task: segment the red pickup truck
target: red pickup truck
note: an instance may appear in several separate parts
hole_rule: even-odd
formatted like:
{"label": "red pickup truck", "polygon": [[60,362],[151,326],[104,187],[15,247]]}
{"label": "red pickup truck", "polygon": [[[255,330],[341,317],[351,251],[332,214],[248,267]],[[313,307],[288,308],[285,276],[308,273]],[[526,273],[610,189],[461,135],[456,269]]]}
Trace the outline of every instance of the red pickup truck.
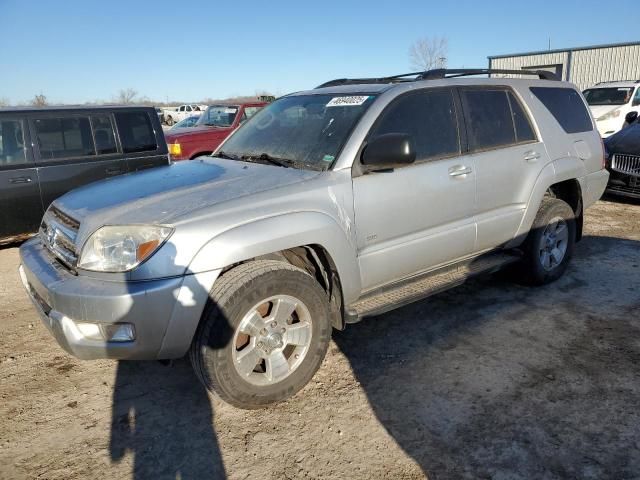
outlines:
{"label": "red pickup truck", "polygon": [[231,132],[262,108],[268,104],[264,102],[255,102],[229,105],[211,105],[200,117],[195,126],[187,129],[170,130],[165,133],[165,137],[172,160],[186,160],[212,153]]}

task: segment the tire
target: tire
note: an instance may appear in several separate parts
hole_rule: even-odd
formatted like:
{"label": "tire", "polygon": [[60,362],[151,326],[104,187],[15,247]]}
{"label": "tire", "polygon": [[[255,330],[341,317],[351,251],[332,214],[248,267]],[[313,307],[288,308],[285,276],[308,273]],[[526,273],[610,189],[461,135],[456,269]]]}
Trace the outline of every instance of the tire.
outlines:
{"label": "tire", "polygon": [[166,120],[166,124],[169,126],[172,126],[174,123],[174,121],[172,117],[170,116],[168,116]]}
{"label": "tire", "polygon": [[575,243],[576,233],[575,215],[571,207],[563,200],[545,197],[542,202],[527,238],[523,246],[524,256],[519,269],[520,279],[525,283],[531,285],[542,285],[550,283],[561,277],[565,272],[572,255]]}
{"label": "tire", "polygon": [[[231,405],[246,409],[258,408],[287,399],[304,387],[317,371],[325,356],[331,336],[328,297],[316,280],[305,271],[281,261],[261,260],[240,265],[228,271],[214,284],[189,353],[194,371],[207,389]],[[295,310],[287,316],[293,305]]]}

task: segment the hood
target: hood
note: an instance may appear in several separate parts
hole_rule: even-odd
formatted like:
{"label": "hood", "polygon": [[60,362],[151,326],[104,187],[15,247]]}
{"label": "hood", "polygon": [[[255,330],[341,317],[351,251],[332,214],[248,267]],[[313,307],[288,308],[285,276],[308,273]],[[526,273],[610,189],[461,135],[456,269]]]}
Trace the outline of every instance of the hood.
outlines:
{"label": "hood", "polygon": [[596,120],[600,117],[610,112],[619,109],[625,105],[594,105],[589,107],[593,115]]}
{"label": "hood", "polygon": [[170,130],[164,133],[167,143],[173,143],[177,140],[186,141],[190,139],[194,139],[201,137],[208,137],[220,135],[221,136],[225,136],[233,129],[230,127],[195,126],[197,127],[192,127],[183,129],[179,129],[175,131]]}
{"label": "hood", "polygon": [[230,200],[303,181],[317,176],[320,172],[241,162],[210,157],[200,160],[194,160],[120,176],[90,184],[65,194],[54,202],[55,206],[81,223],[81,231],[92,230],[106,224],[171,224],[192,213]]}
{"label": "hood", "polygon": [[608,153],[616,153],[634,155],[640,155],[640,123],[636,122],[635,123],[624,128],[615,134],[605,139],[605,143]]}

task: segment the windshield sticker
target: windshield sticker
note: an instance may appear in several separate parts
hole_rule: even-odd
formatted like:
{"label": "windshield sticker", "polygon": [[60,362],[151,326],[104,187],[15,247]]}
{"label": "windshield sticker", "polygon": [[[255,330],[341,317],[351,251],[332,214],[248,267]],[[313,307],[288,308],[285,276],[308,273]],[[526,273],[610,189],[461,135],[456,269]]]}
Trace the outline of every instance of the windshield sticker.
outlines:
{"label": "windshield sticker", "polygon": [[343,106],[359,106],[363,104],[370,96],[344,96],[342,97],[334,97],[327,103],[326,107]]}
{"label": "windshield sticker", "polygon": [[324,155],[324,157],[322,159],[323,161],[329,163],[334,161],[335,157],[331,155]]}
{"label": "windshield sticker", "polygon": [[237,112],[237,108],[225,108],[224,113],[235,113]]}
{"label": "windshield sticker", "polygon": [[623,88],[618,88],[618,91],[623,91],[628,92],[632,89],[631,88],[625,87]]}

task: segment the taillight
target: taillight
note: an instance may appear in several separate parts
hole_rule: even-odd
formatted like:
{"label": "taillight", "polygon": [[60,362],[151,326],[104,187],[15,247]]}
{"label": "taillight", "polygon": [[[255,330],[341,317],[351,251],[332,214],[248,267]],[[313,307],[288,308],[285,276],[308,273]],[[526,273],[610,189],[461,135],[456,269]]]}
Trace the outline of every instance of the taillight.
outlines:
{"label": "taillight", "polygon": [[606,147],[604,141],[605,140],[601,138],[602,158],[601,168],[604,169],[606,168],[606,163],[608,155]]}

